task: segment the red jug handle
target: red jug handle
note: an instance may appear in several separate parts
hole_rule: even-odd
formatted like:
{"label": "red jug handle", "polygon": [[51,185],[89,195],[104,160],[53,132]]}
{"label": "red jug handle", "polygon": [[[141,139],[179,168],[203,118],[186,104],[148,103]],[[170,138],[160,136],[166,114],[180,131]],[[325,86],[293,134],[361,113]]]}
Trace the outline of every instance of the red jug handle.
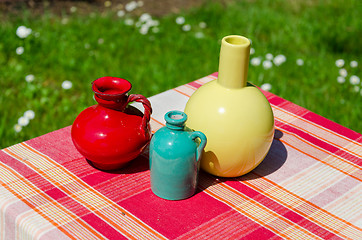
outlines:
{"label": "red jug handle", "polygon": [[142,119],[142,127],[141,129],[145,132],[142,132],[146,135],[148,128],[148,123],[149,123],[152,112],[151,104],[147,98],[142,95],[138,94],[132,94],[128,96],[128,98],[127,103],[134,102],[139,102],[143,104],[144,110],[144,115]]}

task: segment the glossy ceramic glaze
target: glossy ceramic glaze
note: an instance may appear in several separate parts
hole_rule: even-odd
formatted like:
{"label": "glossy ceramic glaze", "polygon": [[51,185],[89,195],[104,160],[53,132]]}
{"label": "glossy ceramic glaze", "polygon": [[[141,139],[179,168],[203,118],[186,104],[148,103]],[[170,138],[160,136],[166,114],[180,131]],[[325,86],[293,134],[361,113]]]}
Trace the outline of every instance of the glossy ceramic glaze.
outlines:
{"label": "glossy ceramic glaze", "polygon": [[165,116],[166,126],[157,131],[152,138],[150,145],[149,159],[150,159],[151,188],[153,193],[162,198],[170,200],[181,200],[192,196],[195,192],[197,184],[199,165],[199,160],[206,143],[206,138],[203,133],[186,129],[184,125],[187,118],[185,113],[178,111],[170,111]]}
{"label": "glossy ceramic glaze", "polygon": [[[81,112],[75,120],[72,126],[71,134],[73,142],[78,151],[97,168],[104,170],[112,170],[117,169],[138,156],[148,144],[151,136],[149,123],[151,111],[151,107],[150,103],[144,96],[136,94],[126,95],[132,86],[127,80],[113,77],[104,77],[93,81],[92,88],[95,94],[95,98],[98,104],[90,107]],[[134,101],[141,102],[144,107],[144,114],[137,109],[127,104]]]}
{"label": "glossy ceramic glaze", "polygon": [[189,117],[186,125],[192,129],[198,130],[204,132],[208,139],[208,142],[201,160],[201,168],[214,175],[224,177],[236,177],[247,173],[254,169],[265,157],[271,145],[274,134],[274,119],[272,110],[268,101],[261,91],[252,85],[248,85],[246,80],[248,67],[250,46],[250,41],[246,38],[239,36],[228,36],[223,39],[220,54],[219,74],[218,79],[210,82],[199,88],[191,97],[187,103],[185,111]]}

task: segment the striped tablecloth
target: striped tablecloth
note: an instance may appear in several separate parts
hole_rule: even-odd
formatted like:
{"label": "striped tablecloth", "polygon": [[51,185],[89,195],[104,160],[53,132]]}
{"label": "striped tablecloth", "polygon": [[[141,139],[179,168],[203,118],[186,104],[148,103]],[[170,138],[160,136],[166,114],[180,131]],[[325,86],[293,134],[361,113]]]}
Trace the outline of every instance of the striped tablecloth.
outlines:
{"label": "striped tablecloth", "polygon": [[[200,172],[198,191],[192,198],[180,201],[169,201],[158,198],[151,191],[147,153],[133,161],[125,168],[115,172],[103,172],[91,167],[73,146],[70,136],[70,126],[4,149],[0,152],[0,239],[149,239],[283,239],[362,239],[362,135],[339,125],[268,92],[264,92],[272,106],[275,117],[276,133],[270,150],[264,161],[252,172],[242,177],[230,179],[219,178]],[[163,115],[170,110],[183,110],[190,95],[201,85],[216,78],[216,73],[201,79],[165,92],[150,98],[154,111],[152,118],[153,133],[164,125]]]}

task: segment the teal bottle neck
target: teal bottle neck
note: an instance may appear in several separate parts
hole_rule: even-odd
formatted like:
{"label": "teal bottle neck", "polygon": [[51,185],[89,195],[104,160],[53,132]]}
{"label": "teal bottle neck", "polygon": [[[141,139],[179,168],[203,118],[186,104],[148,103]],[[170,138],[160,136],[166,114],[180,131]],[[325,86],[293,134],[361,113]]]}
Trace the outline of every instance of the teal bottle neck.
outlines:
{"label": "teal bottle neck", "polygon": [[166,113],[165,117],[166,123],[166,127],[171,130],[175,130],[180,131],[184,130],[185,126],[185,123],[187,119],[187,115],[183,112],[175,110],[167,113]]}

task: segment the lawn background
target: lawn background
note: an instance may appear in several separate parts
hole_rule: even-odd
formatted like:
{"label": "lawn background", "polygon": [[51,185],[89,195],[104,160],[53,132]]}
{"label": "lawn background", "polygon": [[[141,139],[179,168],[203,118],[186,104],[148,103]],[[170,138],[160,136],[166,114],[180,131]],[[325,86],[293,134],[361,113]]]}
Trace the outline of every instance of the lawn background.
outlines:
{"label": "lawn background", "polygon": [[[133,19],[135,24],[144,11],[140,8],[120,17],[115,10],[81,13],[79,9],[65,10],[60,15],[45,11],[42,15],[34,14],[26,8],[15,14],[8,13],[0,15],[0,149],[4,147],[71,125],[77,115],[85,108],[95,103],[92,96],[91,81],[103,76],[113,76],[125,78],[133,84],[132,93],[139,93],[148,97],[174,87],[187,83],[217,71],[221,37],[232,34],[242,35],[251,39],[255,52],[250,58],[259,57],[264,61],[268,52],[274,55],[283,54],[286,58],[286,63],[265,70],[262,65],[256,66],[250,65],[248,78],[250,82],[260,86],[264,83],[272,84],[271,92],[360,133],[362,132],[362,83],[352,85],[349,81],[351,75],[360,76],[361,41],[362,37],[361,2],[357,0],[299,1],[262,1],[231,1],[220,3],[216,1],[206,2],[202,6],[159,17],[151,16],[160,23],[154,31],[150,27],[148,34],[140,34],[140,27],[125,25],[126,19]],[[35,111],[35,117],[19,133],[13,129],[19,118],[29,109]],[[337,59],[342,59],[346,62],[343,67],[348,73],[345,83],[337,83],[340,69],[335,63]],[[22,25],[32,29],[31,35],[21,40],[16,34],[16,29]],[[61,87],[64,80],[72,81],[72,88],[67,90]],[[184,17],[185,23],[179,26],[175,19],[180,16]],[[24,46],[24,54],[16,55],[16,49],[20,46]],[[25,77],[31,73],[36,78],[31,82],[25,81]],[[358,62],[360,66],[352,68],[349,63],[354,60]],[[304,65],[299,66],[295,63],[298,58],[304,60]],[[192,28],[188,31],[182,30],[186,23]],[[201,25],[206,22],[206,28]]]}

